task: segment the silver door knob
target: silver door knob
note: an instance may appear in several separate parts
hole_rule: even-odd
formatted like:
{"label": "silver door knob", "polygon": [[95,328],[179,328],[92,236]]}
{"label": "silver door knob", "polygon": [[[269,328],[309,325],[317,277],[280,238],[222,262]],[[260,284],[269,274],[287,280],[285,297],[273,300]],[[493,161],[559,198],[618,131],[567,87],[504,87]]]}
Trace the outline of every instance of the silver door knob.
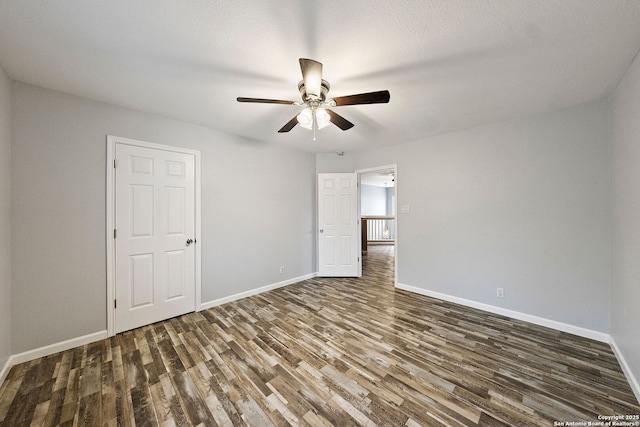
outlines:
{"label": "silver door knob", "polygon": [[187,239],[186,241],[186,245],[189,246],[190,244],[194,242],[193,239]]}
{"label": "silver door knob", "polygon": [[322,232],[325,230],[321,229],[319,231],[320,233],[324,233]]}

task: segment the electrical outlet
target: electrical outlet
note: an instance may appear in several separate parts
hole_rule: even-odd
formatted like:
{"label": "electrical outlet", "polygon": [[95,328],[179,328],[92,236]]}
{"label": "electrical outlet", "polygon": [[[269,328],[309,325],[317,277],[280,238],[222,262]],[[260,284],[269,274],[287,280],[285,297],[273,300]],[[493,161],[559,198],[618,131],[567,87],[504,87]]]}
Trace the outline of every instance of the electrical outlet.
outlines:
{"label": "electrical outlet", "polygon": [[280,274],[283,274],[285,271],[285,267],[283,266],[281,266],[279,270]]}
{"label": "electrical outlet", "polygon": [[504,288],[497,288],[497,290],[496,294],[498,298],[504,298]]}

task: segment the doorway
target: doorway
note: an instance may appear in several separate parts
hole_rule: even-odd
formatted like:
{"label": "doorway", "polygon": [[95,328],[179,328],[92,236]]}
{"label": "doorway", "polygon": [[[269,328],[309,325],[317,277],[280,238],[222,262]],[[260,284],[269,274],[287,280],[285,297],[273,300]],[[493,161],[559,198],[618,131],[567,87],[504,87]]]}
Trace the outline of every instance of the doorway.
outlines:
{"label": "doorway", "polygon": [[[397,188],[397,166],[396,164],[357,170],[360,194],[359,207],[359,214],[361,225],[361,252],[363,259],[367,259],[370,250],[375,249],[378,256],[382,253],[394,258],[394,285],[397,284]],[[363,268],[366,268],[367,263],[363,263]]]}
{"label": "doorway", "polygon": [[197,310],[200,298],[200,252],[198,242],[200,238],[200,155],[198,151],[109,136],[107,142],[107,290],[108,335],[111,335]]}

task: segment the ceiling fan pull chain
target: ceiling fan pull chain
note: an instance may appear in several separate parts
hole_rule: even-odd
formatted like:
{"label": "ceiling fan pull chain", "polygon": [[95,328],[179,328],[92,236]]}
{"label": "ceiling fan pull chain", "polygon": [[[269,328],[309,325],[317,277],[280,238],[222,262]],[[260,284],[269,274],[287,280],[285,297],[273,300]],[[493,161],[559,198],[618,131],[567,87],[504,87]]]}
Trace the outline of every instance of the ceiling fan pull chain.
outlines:
{"label": "ceiling fan pull chain", "polygon": [[317,122],[315,108],[313,111],[313,141],[316,141],[316,136]]}

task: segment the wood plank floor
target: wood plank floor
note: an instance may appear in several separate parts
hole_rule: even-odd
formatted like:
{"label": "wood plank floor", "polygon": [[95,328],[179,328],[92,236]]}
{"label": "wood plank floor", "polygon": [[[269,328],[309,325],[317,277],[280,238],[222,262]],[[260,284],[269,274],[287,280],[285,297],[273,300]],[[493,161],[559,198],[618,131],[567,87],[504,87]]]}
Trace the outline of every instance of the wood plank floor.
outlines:
{"label": "wood plank floor", "polygon": [[555,421],[598,421],[598,415],[640,415],[640,408],[608,345],[518,321],[393,289],[393,246],[371,246],[365,263],[363,279],[313,279],[197,313],[193,313],[124,333],[108,339],[15,366],[0,389],[0,426],[238,426],[304,425],[317,426],[421,426],[439,425],[462,426],[553,426]]}

